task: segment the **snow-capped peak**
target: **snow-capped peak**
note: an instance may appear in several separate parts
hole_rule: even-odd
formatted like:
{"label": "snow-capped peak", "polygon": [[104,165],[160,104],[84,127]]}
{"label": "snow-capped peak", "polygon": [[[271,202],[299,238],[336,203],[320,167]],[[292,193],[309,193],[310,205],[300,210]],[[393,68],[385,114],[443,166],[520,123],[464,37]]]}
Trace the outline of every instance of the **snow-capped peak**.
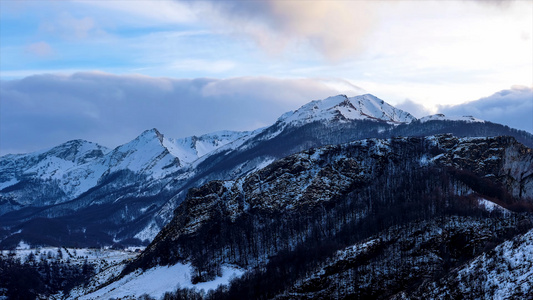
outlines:
{"label": "snow-capped peak", "polygon": [[327,98],[323,100],[316,100],[304,105],[294,112],[289,112],[281,116],[277,121],[283,123],[296,125],[310,123],[316,121],[329,122],[334,121],[345,122],[353,120],[370,120],[383,121],[394,124],[404,123],[408,123],[416,119],[411,114],[396,108],[390,105],[384,101],[370,94],[367,94],[348,98],[345,94]]}
{"label": "snow-capped peak", "polygon": [[206,134],[199,136],[192,136],[178,139],[166,138],[163,140],[163,144],[169,151],[173,155],[179,158],[184,163],[191,163],[200,158],[222,147],[230,144],[239,140],[244,140],[248,137],[250,137],[255,133],[248,131],[241,132],[233,131],[229,131],[225,130]]}
{"label": "snow-capped peak", "polygon": [[[135,172],[144,171],[154,171],[159,168],[171,164],[176,164],[175,160],[175,156],[171,155],[170,151],[164,146],[164,136],[155,128],[143,132],[143,133],[133,140],[116,148],[106,157],[106,161],[104,164],[110,167],[110,171],[128,169]],[[163,162],[164,165],[156,167]]]}
{"label": "snow-capped peak", "polygon": [[24,154],[10,154],[0,157],[3,160],[14,160],[14,159],[27,161],[27,163],[36,163],[41,159],[48,156],[75,163],[81,163],[85,161],[93,159],[108,153],[110,149],[95,143],[80,139],[68,141],[52,148]]}
{"label": "snow-capped peak", "polygon": [[[57,146],[53,148],[26,154],[16,155],[9,155],[0,157],[0,190],[4,188],[15,184],[26,178],[38,178],[42,180],[56,180],[62,183],[58,186],[67,194],[77,195],[95,185],[92,183],[88,185],[81,184],[79,177],[89,178],[90,182],[95,172],[87,166],[95,165],[99,165],[100,161],[109,153],[110,149],[104,147],[97,144],[82,140],[72,140]],[[29,201],[31,204],[31,199],[24,199],[20,201]],[[59,201],[62,199],[55,199]]]}
{"label": "snow-capped peak", "polygon": [[162,145],[163,141],[163,134],[160,133],[156,128],[152,128],[152,129],[144,131],[144,132],[132,141],[133,142],[137,141],[141,143],[149,142],[154,141],[157,139]]}
{"label": "snow-capped peak", "polygon": [[483,120],[479,119],[472,116],[446,116],[443,114],[439,113],[421,118],[421,119],[418,120],[423,123],[429,121],[437,121],[435,120],[442,121],[462,121],[470,123],[481,122],[486,122]]}
{"label": "snow-capped peak", "polygon": [[351,102],[358,105],[356,107],[360,110],[362,114],[370,118],[374,118],[382,120],[393,123],[409,123],[417,119],[409,113],[402,110],[394,107],[382,100],[370,94],[363,94],[365,95],[356,96],[350,99]]}

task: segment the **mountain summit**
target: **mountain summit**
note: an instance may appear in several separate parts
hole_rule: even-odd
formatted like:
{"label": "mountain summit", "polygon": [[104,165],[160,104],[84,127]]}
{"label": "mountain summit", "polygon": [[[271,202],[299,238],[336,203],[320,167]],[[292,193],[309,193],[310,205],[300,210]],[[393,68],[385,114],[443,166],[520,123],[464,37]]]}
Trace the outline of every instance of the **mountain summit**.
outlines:
{"label": "mountain summit", "polygon": [[346,122],[350,120],[369,120],[384,121],[392,124],[407,123],[417,119],[410,114],[394,107],[382,100],[370,94],[367,94],[348,98],[345,94],[327,98],[323,100],[316,100],[304,105],[294,112],[288,112],[278,119],[278,122],[290,124],[297,124],[299,125],[316,121],[323,121],[330,122],[335,121]]}

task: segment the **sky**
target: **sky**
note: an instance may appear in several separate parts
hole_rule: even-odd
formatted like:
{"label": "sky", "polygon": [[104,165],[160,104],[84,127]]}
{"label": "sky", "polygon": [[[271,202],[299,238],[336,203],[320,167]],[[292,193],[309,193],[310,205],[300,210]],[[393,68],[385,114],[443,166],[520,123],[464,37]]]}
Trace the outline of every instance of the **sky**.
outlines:
{"label": "sky", "polygon": [[29,152],[54,146],[72,139],[84,139],[112,147],[128,142],[147,129],[157,128],[167,136],[176,138],[222,130],[251,130],[272,124],[284,112],[295,109],[310,101],[338,94],[354,95],[370,93],[418,117],[439,112],[451,115],[468,115],[533,132],[533,0],[394,1],[277,0],[251,1],[190,1],[168,0],[153,1],[43,0],[0,0],[0,154]]}

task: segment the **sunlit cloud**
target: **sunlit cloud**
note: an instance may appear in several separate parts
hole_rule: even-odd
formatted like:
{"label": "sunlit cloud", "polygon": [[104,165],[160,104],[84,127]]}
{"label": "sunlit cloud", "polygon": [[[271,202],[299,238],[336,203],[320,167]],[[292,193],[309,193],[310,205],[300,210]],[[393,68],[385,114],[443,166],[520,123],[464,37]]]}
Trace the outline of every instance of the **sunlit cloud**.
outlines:
{"label": "sunlit cloud", "polygon": [[194,10],[206,12],[211,16],[207,20],[211,22],[216,30],[240,36],[247,36],[252,38],[258,46],[270,53],[281,54],[292,47],[296,43],[305,44],[315,49],[329,59],[335,61],[347,57],[352,57],[361,51],[365,38],[376,22],[375,5],[369,2],[359,1],[308,1],[272,0],[270,1],[216,1],[188,2]]}
{"label": "sunlit cloud", "polygon": [[422,105],[415,102],[410,99],[406,99],[396,105],[394,105],[398,108],[408,112],[417,118],[421,118],[432,114],[434,113],[430,110]]}

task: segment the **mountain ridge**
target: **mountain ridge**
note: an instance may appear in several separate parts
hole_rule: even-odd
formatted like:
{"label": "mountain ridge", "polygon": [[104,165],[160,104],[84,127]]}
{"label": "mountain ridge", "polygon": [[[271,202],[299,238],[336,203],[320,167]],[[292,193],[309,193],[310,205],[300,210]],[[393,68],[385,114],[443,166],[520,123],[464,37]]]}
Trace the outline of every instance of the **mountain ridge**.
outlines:
{"label": "mountain ridge", "polygon": [[[178,139],[167,138],[156,129],[147,130],[130,142],[112,149],[96,146],[102,152],[95,152],[82,164],[65,169],[48,167],[47,162],[39,170],[41,176],[24,175],[24,167],[16,172],[7,170],[17,165],[16,160],[33,154],[0,156],[0,212],[3,216],[1,224],[7,230],[0,234],[0,245],[16,244],[26,236],[24,232],[34,232],[28,226],[32,215],[45,222],[52,222],[51,217],[81,231],[88,227],[98,228],[92,221],[103,217],[108,223],[95,234],[96,238],[83,242],[116,241],[127,241],[134,244],[135,239],[150,241],[161,228],[172,218],[174,209],[182,202],[188,189],[200,186],[211,180],[222,180],[240,177],[257,170],[280,158],[311,148],[369,138],[385,138],[393,136],[419,136],[449,132],[461,136],[513,135],[526,145],[533,146],[533,135],[488,122],[470,122],[466,120],[450,120],[441,117],[423,122],[371,95],[364,95],[348,98],[344,94],[320,100],[316,100],[304,105],[295,111],[284,114],[272,125],[252,131],[239,132],[223,131]],[[103,210],[94,205],[107,205],[106,213],[98,218],[95,212]],[[76,153],[74,140],[61,145],[71,145],[72,150],[64,153]]]}

